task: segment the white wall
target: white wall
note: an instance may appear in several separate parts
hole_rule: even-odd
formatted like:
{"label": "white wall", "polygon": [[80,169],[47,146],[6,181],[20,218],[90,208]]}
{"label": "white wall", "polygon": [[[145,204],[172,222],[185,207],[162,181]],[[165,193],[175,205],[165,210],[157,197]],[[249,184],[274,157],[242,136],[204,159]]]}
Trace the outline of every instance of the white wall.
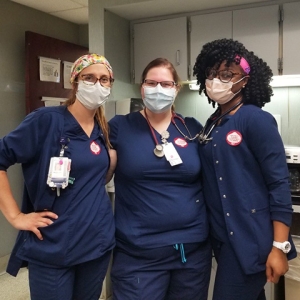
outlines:
{"label": "white wall", "polygon": [[292,87],[288,88],[273,88],[274,95],[271,100],[271,102],[265,105],[264,110],[265,110],[273,114],[281,115],[281,125],[282,137],[284,144],[292,145],[296,145],[300,146],[300,136],[299,132],[300,126],[300,87]]}
{"label": "white wall", "polygon": [[[300,136],[299,132],[300,126],[300,87],[292,87],[290,88],[274,88],[273,91],[274,94],[271,99],[271,102],[266,104],[263,109],[275,115],[281,115],[281,134],[284,144],[295,145],[300,146]],[[178,95],[175,103],[176,111],[186,116],[192,116],[196,118],[204,125],[208,117],[215,111],[210,104],[209,105],[207,99],[203,94],[199,97],[198,91],[190,91],[187,85],[185,85]]]}
{"label": "white wall", "polygon": [[202,95],[199,95],[198,91],[190,91],[188,85],[184,85],[178,94],[178,95],[175,101],[175,107],[176,111],[184,116],[191,116],[199,120],[203,127],[207,119],[215,110],[208,102],[206,96]]}
{"label": "white wall", "polygon": [[104,17],[105,29],[104,27],[105,45],[105,56],[109,61],[112,66],[114,73],[115,81],[114,85],[112,89],[112,93],[111,100],[117,100],[127,98],[136,97],[140,97],[139,86],[131,84],[130,77],[130,22],[108,11],[105,11]]}

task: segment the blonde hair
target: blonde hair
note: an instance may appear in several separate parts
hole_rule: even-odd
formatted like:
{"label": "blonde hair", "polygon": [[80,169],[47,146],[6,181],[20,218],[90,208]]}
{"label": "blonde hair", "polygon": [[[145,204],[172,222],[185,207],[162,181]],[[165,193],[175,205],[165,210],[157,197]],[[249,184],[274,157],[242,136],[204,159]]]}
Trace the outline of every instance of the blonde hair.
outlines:
{"label": "blonde hair", "polygon": [[[106,145],[108,148],[112,148],[112,146],[109,140],[109,127],[107,121],[105,117],[104,108],[105,107],[101,106],[97,109],[95,116],[95,118],[97,122],[102,130],[104,135]],[[72,84],[73,88],[67,101],[64,102],[64,105],[67,106],[73,105],[76,99],[77,85],[77,83],[75,82]]]}

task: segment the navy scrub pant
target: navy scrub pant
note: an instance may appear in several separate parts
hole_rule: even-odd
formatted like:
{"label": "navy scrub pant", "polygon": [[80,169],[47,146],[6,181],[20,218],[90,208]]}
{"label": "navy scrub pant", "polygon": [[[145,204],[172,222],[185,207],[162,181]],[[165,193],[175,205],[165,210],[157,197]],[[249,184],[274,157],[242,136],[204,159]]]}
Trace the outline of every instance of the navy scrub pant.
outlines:
{"label": "navy scrub pant", "polygon": [[52,268],[43,266],[30,262],[28,265],[31,300],[98,300],[100,296],[102,288],[102,284],[105,277],[111,255],[111,251],[109,251],[104,255],[97,259],[79,264],[74,266],[61,268]]}
{"label": "navy scrub pant", "polygon": [[212,244],[216,260],[218,264],[214,287],[213,300],[266,300],[264,286],[266,283],[266,276],[265,271],[249,275],[246,275],[243,271],[229,242],[225,243],[219,241],[215,239],[212,239]]}
{"label": "navy scrub pant", "polygon": [[[211,260],[212,256],[210,243],[206,242],[201,243],[184,244],[184,253],[181,253],[179,246],[177,250],[172,245],[164,247],[151,249],[134,250],[127,252],[119,248],[114,248],[114,254],[112,271],[111,275],[113,294],[113,300],[148,300],[152,299],[159,300],[206,300],[208,291],[211,267]],[[183,262],[185,256],[187,262]]]}

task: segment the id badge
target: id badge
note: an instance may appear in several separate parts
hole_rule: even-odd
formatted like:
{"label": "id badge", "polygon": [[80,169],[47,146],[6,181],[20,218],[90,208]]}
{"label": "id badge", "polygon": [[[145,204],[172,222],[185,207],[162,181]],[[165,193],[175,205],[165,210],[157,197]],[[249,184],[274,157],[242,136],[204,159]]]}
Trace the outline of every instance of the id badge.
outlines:
{"label": "id badge", "polygon": [[71,159],[70,159],[66,157],[52,157],[50,160],[50,164],[48,174],[47,183],[50,187],[65,188],[68,186],[69,175],[71,167]]}
{"label": "id badge", "polygon": [[178,165],[182,163],[182,161],[178,153],[173,144],[173,143],[168,142],[170,143],[163,144],[163,150],[166,158],[169,162],[171,166],[173,166]]}

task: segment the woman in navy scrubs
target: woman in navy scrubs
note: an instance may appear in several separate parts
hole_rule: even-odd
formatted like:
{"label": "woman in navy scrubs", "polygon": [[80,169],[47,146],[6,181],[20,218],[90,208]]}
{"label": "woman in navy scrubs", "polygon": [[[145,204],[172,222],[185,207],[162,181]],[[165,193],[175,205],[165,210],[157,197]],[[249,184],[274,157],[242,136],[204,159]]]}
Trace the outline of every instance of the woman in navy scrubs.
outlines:
{"label": "woman in navy scrubs", "polygon": [[[87,54],[77,59],[71,70],[72,95],[63,106],[41,108],[29,114],[19,126],[0,140],[0,208],[7,220],[20,231],[6,271],[15,277],[20,267],[28,265],[31,300],[69,300],[73,299],[92,300],[99,299],[111,252],[115,244],[114,235],[114,224],[111,204],[105,189],[106,175],[110,164],[109,151],[108,126],[105,119],[102,106],[108,97],[113,80],[112,68],[105,58],[96,54]],[[7,168],[16,163],[21,163],[25,182],[23,202],[20,210],[11,192],[6,172]]]}
{"label": "woman in navy scrubs", "polygon": [[143,110],[123,116],[117,115],[109,122],[110,130],[110,140],[114,149],[117,153],[117,166],[115,172],[115,198],[116,246],[114,253],[112,272],[113,294],[114,300],[176,299],[185,300],[206,300],[210,275],[211,261],[211,247],[207,241],[208,227],[200,177],[201,165],[198,153],[198,134],[202,127],[195,119],[183,117],[175,112],[173,104],[180,87],[178,75],[172,64],[164,58],[158,58],[148,64],[142,75],[141,84],[141,93],[145,107]]}
{"label": "woman in navy scrubs", "polygon": [[273,73],[265,62],[249,51],[239,42],[228,39],[220,39],[204,45],[195,63],[194,72],[200,85],[200,93],[204,92],[213,107],[217,104],[217,110],[208,120],[199,137],[201,162],[203,166],[203,189],[208,209],[213,249],[218,265],[214,288],[213,300],[260,300],[265,299],[264,286],[267,281],[277,283],[279,279],[288,269],[288,260],[297,256],[289,234],[292,216],[292,205],[289,184],[289,177],[283,144],[277,128],[276,122],[272,115],[260,109],[271,99],[272,90],[269,84]]}

